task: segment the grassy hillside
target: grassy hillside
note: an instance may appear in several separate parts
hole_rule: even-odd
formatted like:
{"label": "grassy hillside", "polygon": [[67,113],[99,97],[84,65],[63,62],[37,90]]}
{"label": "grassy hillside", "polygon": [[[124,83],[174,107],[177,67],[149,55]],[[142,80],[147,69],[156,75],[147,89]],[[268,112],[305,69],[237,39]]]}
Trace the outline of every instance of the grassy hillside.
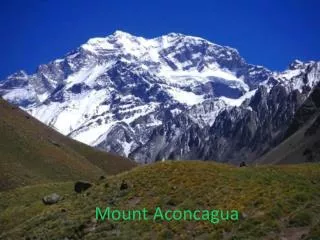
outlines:
{"label": "grassy hillside", "polygon": [[[186,161],[182,162],[164,162],[138,167],[130,171],[96,182],[94,186],[82,194],[77,194],[72,191],[72,183],[42,185],[20,188],[0,193],[0,239],[157,239],[291,239],[320,239],[320,164],[309,164],[248,167],[241,168],[208,162]],[[169,222],[137,221],[95,221],[95,209],[98,205],[102,209],[109,207],[122,210],[147,208],[150,216],[154,215],[154,209],[158,206],[164,209],[209,209],[238,210],[240,214],[239,221],[222,221],[216,225],[208,221],[173,221]],[[44,195],[55,192],[65,197],[62,201],[54,205],[46,206],[40,201]],[[120,190],[122,179],[128,183],[128,189]]]}
{"label": "grassy hillside", "polygon": [[90,179],[97,179],[99,176],[112,174],[131,169],[135,164],[130,160],[110,154],[96,150],[90,147],[70,139],[58,133],[30,116],[30,115],[0,99],[0,190],[8,189],[20,186],[57,181],[72,180],[81,178]]}

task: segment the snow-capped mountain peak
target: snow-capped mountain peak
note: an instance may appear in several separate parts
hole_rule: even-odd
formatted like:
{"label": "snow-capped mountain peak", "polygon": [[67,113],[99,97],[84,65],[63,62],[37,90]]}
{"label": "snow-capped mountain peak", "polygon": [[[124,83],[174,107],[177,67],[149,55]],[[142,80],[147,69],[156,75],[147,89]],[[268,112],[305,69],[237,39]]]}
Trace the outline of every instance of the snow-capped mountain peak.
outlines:
{"label": "snow-capped mountain peak", "polygon": [[[56,128],[62,133],[85,143],[124,155],[134,155],[138,160],[142,146],[161,133],[160,127],[184,126],[205,129],[211,127],[219,116],[227,109],[238,108],[253,109],[248,103],[257,94],[262,94],[258,89],[261,85],[267,86],[268,92],[277,84],[285,85],[288,92],[296,89],[305,90],[314,86],[319,78],[319,63],[306,64],[296,60],[290,69],[281,73],[274,73],[263,67],[246,63],[237,50],[212,43],[202,38],[175,33],[149,39],[138,37],[122,31],[116,31],[109,36],[92,38],[64,57],[39,66],[35,74],[29,75],[21,71],[8,77],[0,86],[0,94],[6,99],[20,106],[45,123]],[[173,141],[178,133],[170,133]],[[160,141],[157,137],[154,141]]]}
{"label": "snow-capped mountain peak", "polygon": [[112,35],[116,37],[131,37],[134,36],[129,33],[125,32],[121,30],[116,30]]}
{"label": "snow-capped mountain peak", "polygon": [[296,59],[289,65],[289,69],[292,70],[299,68],[300,68],[305,64],[303,62],[297,59]]}

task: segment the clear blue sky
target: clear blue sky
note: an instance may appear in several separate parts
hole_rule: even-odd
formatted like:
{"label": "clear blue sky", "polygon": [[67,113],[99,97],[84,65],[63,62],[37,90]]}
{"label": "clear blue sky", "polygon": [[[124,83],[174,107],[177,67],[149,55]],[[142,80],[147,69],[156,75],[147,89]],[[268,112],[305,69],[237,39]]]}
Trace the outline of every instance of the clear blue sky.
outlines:
{"label": "clear blue sky", "polygon": [[116,0],[103,0],[99,1],[91,0],[84,1],[80,0],[0,0],[0,54],[0,79],[20,69],[24,69],[29,73],[33,73],[38,65],[62,56],[86,41],[91,37],[106,36],[118,29],[132,34],[152,38],[171,32],[176,32],[203,37],[213,42],[223,45],[227,45],[238,49],[247,62],[265,66],[273,70],[284,70],[293,59],[310,60],[320,60],[320,0],[270,0],[260,1],[238,0],[202,1],[150,0],[146,1],[130,0],[126,1]]}

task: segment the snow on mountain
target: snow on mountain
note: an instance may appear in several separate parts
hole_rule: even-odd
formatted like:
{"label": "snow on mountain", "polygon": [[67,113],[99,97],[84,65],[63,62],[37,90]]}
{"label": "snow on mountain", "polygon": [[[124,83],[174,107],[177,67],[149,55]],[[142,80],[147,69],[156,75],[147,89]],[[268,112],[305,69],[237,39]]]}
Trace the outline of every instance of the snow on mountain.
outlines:
{"label": "snow on mountain", "polygon": [[183,104],[185,104],[191,106],[202,102],[203,100],[203,96],[194,94],[193,92],[185,91],[178,88],[168,88],[167,90],[174,100]]}
{"label": "snow on mountain", "polygon": [[[309,91],[315,87],[319,80],[320,75],[319,74],[320,66],[320,62],[317,62],[311,61],[308,63],[304,63],[298,60],[295,60],[289,67],[289,69],[283,72],[275,74],[275,78],[283,84],[287,86],[288,91],[299,90],[300,92],[305,91]],[[300,76],[305,75],[304,78]]]}
{"label": "snow on mountain", "polygon": [[34,74],[28,75],[22,71],[13,74],[0,84],[0,93],[5,99],[18,105],[46,124],[53,127],[62,133],[87,144],[128,156],[150,141],[159,127],[165,126],[168,121],[182,114],[188,116],[180,120],[191,119],[192,123],[204,129],[213,125],[217,116],[225,109],[242,106],[252,98],[260,85],[265,85],[269,92],[277,84],[285,85],[288,92],[295,90],[308,91],[319,81],[319,63],[311,62],[306,64],[296,60],[288,70],[281,73],[274,73],[263,67],[247,64],[235,49],[218,45],[201,38],[174,33],[151,39],[139,37],[121,31],[117,31],[107,37],[93,38],[65,56],[46,64],[40,65]]}
{"label": "snow on mountain", "polygon": [[249,99],[253,96],[254,96],[255,93],[257,89],[254,89],[254,90],[246,92],[245,94],[240,97],[236,99],[228,98],[223,96],[219,98],[222,100],[228,105],[233,106],[239,106],[237,107],[241,106],[241,105],[245,100]]}

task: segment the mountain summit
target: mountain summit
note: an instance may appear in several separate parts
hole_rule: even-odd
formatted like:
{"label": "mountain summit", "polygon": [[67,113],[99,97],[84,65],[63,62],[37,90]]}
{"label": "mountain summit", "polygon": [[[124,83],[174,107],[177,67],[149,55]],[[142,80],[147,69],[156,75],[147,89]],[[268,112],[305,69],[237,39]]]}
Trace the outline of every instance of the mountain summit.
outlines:
{"label": "mountain summit", "polygon": [[19,106],[41,121],[62,133],[84,143],[134,159],[138,162],[144,163],[167,159],[200,159],[237,162],[240,155],[242,159],[253,160],[274,146],[283,136],[296,111],[320,80],[320,63],[294,61],[286,71],[280,73],[271,71],[263,67],[246,63],[237,50],[212,43],[202,38],[174,33],[151,39],[135,36],[121,31],[117,31],[107,37],[90,39],[82,45],[62,58],[40,66],[34,74],[29,75],[21,71],[10,76],[0,84],[0,94],[5,99]]}

